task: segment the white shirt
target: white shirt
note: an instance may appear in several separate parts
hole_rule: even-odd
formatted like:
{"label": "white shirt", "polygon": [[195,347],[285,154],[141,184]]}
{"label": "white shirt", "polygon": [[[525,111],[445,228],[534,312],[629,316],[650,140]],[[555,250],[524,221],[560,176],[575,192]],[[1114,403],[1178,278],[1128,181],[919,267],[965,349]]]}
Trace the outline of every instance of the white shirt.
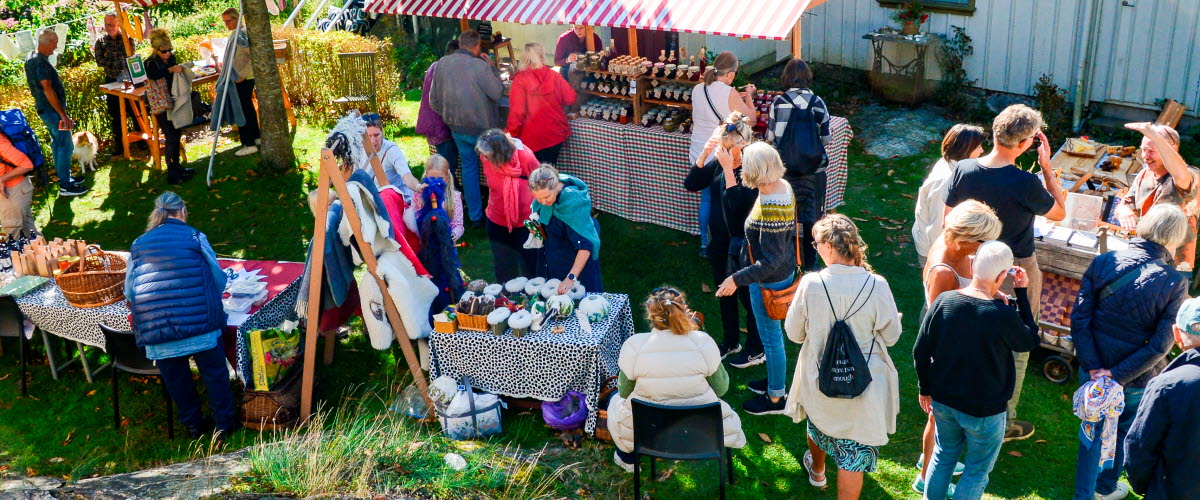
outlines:
{"label": "white shirt", "polygon": [[[689,160],[693,165],[703,151],[704,146],[718,127],[731,113],[729,106],[729,94],[733,89],[722,81],[715,81],[710,85],[706,86],[702,83],[696,85],[692,92],[692,110],[693,126],[689,150]],[[714,106],[719,116],[713,112]],[[712,106],[708,105],[711,99]],[[707,90],[707,100],[705,94]]]}
{"label": "white shirt", "polygon": [[[380,151],[376,153],[387,178],[387,183],[396,187],[404,197],[407,203],[411,203],[413,192],[405,183],[403,178],[405,174],[411,174],[411,170],[404,154],[398,145],[388,139],[383,139]],[[373,179],[375,175],[374,169],[370,168],[368,172]]]}
{"label": "white shirt", "polygon": [[922,258],[926,257],[933,243],[942,235],[945,210],[945,200],[949,187],[949,182],[953,172],[953,165],[945,159],[939,158],[920,188],[916,199],[915,218],[912,230],[913,242],[918,253]]}

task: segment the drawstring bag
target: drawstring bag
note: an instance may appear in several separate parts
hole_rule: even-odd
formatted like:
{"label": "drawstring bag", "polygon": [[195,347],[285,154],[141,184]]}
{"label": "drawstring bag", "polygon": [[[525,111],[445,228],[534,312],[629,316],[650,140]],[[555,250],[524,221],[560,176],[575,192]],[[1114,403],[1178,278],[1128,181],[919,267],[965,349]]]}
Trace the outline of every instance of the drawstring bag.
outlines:
{"label": "drawstring bag", "polygon": [[465,440],[493,435],[502,432],[501,419],[501,411],[502,403],[497,395],[491,394],[476,394],[471,386],[469,378],[464,376],[462,384],[458,386],[455,396],[445,408],[438,407],[437,412],[444,433],[449,437],[456,440]]}
{"label": "drawstring bag", "polygon": [[542,404],[542,410],[543,418],[547,426],[562,431],[568,431],[578,429],[584,425],[588,412],[585,395],[575,391],[568,391],[563,398],[555,402],[546,402]]}
{"label": "drawstring bag", "polygon": [[[848,309],[853,311],[839,319],[834,308],[827,287],[818,274],[830,305],[835,321],[829,332],[824,351],[818,366],[818,389],[826,396],[831,398],[852,399],[863,393],[872,380],[868,365],[875,343],[873,338],[870,353],[864,358],[855,336],[846,321],[864,307],[873,292],[875,280],[869,275]],[[855,310],[854,306],[868,282],[872,284],[871,289],[861,305]]]}

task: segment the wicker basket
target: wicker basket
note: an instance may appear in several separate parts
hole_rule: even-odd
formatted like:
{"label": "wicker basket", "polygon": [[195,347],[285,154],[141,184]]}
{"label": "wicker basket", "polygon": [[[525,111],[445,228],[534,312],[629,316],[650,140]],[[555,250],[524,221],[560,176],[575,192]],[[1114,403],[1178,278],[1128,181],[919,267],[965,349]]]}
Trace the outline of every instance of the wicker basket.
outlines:
{"label": "wicker basket", "polygon": [[475,315],[461,314],[461,313],[457,315],[458,327],[459,329],[483,332],[489,332],[491,328],[487,321],[487,315]]}
{"label": "wicker basket", "polygon": [[294,427],[298,422],[300,409],[302,386],[301,381],[302,365],[299,363],[290,369],[275,389],[267,391],[257,391],[247,390],[243,393],[241,408],[241,419],[244,426],[248,428],[261,431],[266,430],[270,431]]}
{"label": "wicker basket", "polygon": [[601,440],[612,442],[613,440],[608,428],[608,413],[607,408],[612,395],[617,389],[615,383],[617,377],[611,377],[604,382],[603,388],[599,394],[597,401],[599,408],[597,412],[597,418],[594,431],[594,437]]}
{"label": "wicker basket", "polygon": [[117,302],[125,298],[123,292],[126,275],[126,260],[118,255],[102,251],[98,245],[89,245],[87,249],[88,253],[65,269],[55,280],[67,302],[76,307],[85,308],[99,307]]}

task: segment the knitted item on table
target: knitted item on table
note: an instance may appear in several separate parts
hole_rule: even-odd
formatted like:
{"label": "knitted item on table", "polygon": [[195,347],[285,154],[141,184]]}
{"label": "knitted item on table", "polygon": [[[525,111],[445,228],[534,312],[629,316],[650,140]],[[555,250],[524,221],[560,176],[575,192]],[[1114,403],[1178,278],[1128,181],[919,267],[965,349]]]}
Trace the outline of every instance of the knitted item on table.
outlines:
{"label": "knitted item on table", "polygon": [[438,287],[438,295],[431,305],[431,314],[435,314],[456,301],[463,291],[463,282],[458,270],[461,266],[453,240],[450,224],[451,220],[444,208],[446,186],[444,180],[437,178],[428,178],[426,187],[421,193],[423,204],[416,217],[422,246],[417,256],[432,276],[432,280]]}
{"label": "knitted item on table", "polygon": [[558,217],[577,233],[592,243],[591,259],[598,260],[601,241],[594,220],[591,216],[592,203],[587,186],[582,180],[566,174],[559,174],[560,181],[564,186],[553,205],[547,206],[535,200],[532,204],[532,211],[539,215],[539,222],[543,225],[549,225],[553,218]]}

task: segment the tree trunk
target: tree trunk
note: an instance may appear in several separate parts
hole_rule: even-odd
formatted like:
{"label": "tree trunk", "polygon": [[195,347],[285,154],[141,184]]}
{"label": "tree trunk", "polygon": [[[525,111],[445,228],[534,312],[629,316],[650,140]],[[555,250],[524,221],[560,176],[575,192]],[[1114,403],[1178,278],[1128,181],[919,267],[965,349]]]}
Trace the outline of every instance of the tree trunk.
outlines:
{"label": "tree trunk", "polygon": [[263,1],[244,1],[244,22],[250,42],[251,61],[255,77],[255,89],[259,106],[259,121],[261,133],[260,155],[268,170],[277,173],[291,169],[296,163],[283,96],[282,86],[273,46],[273,36],[270,23],[270,17]]}

